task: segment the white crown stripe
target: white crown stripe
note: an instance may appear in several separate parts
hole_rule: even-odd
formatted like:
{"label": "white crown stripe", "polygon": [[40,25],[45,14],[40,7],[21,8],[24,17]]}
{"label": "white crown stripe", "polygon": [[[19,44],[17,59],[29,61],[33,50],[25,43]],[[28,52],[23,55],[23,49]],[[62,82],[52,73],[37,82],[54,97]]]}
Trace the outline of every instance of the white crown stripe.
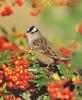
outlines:
{"label": "white crown stripe", "polygon": [[30,26],[27,30],[27,32],[29,32],[33,33],[39,30],[35,27],[37,26]]}
{"label": "white crown stripe", "polygon": [[37,30],[37,28],[35,26],[31,32],[36,32]]}

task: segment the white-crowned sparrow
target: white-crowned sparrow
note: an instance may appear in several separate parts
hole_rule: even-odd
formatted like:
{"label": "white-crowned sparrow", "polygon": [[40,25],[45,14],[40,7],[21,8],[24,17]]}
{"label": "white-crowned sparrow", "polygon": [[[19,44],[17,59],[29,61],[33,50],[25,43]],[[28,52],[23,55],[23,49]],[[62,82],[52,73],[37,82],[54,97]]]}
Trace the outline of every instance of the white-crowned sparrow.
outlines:
{"label": "white-crowned sparrow", "polygon": [[53,46],[52,44],[43,37],[41,33],[36,26],[30,26],[29,28],[28,26],[25,36],[28,41],[29,46],[35,50],[38,54],[38,59],[42,62],[49,65],[50,64],[54,63],[55,64],[59,64],[60,62],[64,62],[65,64],[65,60],[66,61],[69,59],[64,56],[62,55],[64,54],[60,53],[58,49],[54,47]]}

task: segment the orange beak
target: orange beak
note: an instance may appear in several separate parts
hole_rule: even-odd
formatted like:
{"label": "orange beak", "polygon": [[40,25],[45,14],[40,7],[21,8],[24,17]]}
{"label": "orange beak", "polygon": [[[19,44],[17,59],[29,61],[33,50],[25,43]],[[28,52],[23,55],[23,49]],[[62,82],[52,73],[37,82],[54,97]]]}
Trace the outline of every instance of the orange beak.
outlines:
{"label": "orange beak", "polygon": [[25,37],[28,37],[29,35],[28,31],[26,34],[25,32]]}

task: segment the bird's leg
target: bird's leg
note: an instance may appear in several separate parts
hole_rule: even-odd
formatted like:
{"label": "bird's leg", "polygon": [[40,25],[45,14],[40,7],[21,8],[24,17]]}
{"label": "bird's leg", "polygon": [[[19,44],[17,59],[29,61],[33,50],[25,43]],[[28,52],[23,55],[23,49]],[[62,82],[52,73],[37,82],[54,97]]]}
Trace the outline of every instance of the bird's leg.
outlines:
{"label": "bird's leg", "polygon": [[48,63],[47,68],[48,69],[50,68],[48,67],[55,66],[55,63],[53,61],[52,63]]}
{"label": "bird's leg", "polygon": [[56,65],[54,61],[52,64],[51,62],[51,66],[55,66]]}
{"label": "bird's leg", "polygon": [[50,66],[50,62],[47,66],[47,70]]}

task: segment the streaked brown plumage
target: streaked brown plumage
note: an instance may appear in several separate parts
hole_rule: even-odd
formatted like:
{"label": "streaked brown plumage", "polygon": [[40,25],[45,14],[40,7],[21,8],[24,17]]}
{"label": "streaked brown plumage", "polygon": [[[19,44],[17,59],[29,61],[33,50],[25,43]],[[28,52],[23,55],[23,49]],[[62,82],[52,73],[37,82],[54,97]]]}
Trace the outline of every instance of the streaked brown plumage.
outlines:
{"label": "streaked brown plumage", "polygon": [[66,61],[69,59],[64,56],[63,55],[60,51],[59,53],[59,51],[56,47],[55,49],[52,44],[44,38],[40,32],[37,27],[33,26],[32,26],[28,28],[26,35],[26,39],[28,39],[29,46],[33,48],[38,54],[38,59],[44,63],[48,64],[48,65],[53,63],[57,63],[56,64],[60,62],[64,62],[65,64],[65,60]]}

